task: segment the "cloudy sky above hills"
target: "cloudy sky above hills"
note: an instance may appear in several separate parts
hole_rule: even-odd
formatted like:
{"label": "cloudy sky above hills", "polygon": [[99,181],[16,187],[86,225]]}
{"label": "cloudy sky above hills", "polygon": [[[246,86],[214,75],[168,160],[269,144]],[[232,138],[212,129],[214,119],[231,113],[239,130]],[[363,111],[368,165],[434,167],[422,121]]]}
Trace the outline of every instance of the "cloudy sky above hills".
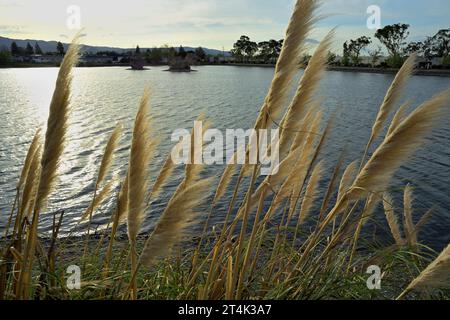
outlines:
{"label": "cloudy sky above hills", "polygon": [[[81,24],[87,37],[82,42],[94,45],[102,45],[122,47],[132,47],[139,43],[142,47],[159,46],[165,44],[173,45],[200,46],[228,50],[240,35],[245,34],[255,41],[261,41],[272,38],[278,39],[282,37],[294,3],[293,0],[131,0],[125,1],[87,0],[0,0],[0,36],[13,38],[69,41],[75,31],[67,28],[67,8],[72,5],[77,5],[81,11]],[[363,35],[373,36],[374,31],[366,28],[366,21],[369,16],[366,12],[368,5],[378,5],[381,9],[381,21],[382,25],[400,22],[408,23],[412,26],[410,40],[420,40],[429,35],[433,35],[440,29],[449,28],[450,2],[445,0],[326,0],[320,12],[327,16],[320,23],[310,38],[320,40],[332,27],[339,26],[336,42],[337,50],[345,40]]]}

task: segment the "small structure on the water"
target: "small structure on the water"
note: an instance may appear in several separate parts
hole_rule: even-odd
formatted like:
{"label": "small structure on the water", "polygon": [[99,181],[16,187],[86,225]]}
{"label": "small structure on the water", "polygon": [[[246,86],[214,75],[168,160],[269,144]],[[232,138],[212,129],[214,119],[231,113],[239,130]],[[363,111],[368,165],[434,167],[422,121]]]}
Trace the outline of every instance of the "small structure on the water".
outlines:
{"label": "small structure on the water", "polygon": [[144,70],[145,62],[145,60],[143,58],[139,57],[132,57],[130,60],[131,69],[134,70]]}
{"label": "small structure on the water", "polygon": [[182,72],[188,72],[192,71],[191,67],[191,63],[188,59],[179,57],[174,57],[169,63],[169,70],[167,71]]}
{"label": "small structure on the water", "polygon": [[142,57],[139,46],[137,46],[135,52],[135,53],[130,59],[130,65],[132,70],[145,70],[144,65],[145,67],[145,59]]}
{"label": "small structure on the water", "polygon": [[174,49],[172,53],[172,56],[169,57],[169,69],[165,71],[178,72],[187,72],[196,71],[191,69],[191,65],[192,65],[194,61],[193,62],[192,56],[187,53],[181,45],[177,53]]}

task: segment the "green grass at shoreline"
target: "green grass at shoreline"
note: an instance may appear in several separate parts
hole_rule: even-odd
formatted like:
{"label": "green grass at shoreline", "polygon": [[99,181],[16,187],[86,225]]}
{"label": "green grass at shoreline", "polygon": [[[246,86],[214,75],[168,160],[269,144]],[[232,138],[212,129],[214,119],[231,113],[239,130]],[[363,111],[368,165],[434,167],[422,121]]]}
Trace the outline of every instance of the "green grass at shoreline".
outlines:
{"label": "green grass at shoreline", "polygon": [[[251,278],[245,285],[242,299],[261,300],[316,300],[320,299],[371,300],[384,300],[395,299],[401,292],[411,277],[415,277],[433,258],[437,254],[429,248],[422,247],[423,254],[419,255],[407,250],[394,251],[381,247],[369,247],[355,257],[355,264],[362,267],[347,272],[345,266],[349,256],[342,251],[332,263],[325,263],[309,277],[293,278],[288,284],[281,281],[268,281],[261,277]],[[129,245],[126,238],[116,240],[113,250],[114,254],[107,271],[105,273],[105,252],[109,239],[100,235],[89,237],[80,237],[58,240],[56,246],[64,250],[58,254],[55,270],[43,272],[36,267],[30,289],[33,299],[70,300],[119,300],[125,298],[131,278],[129,259]],[[161,261],[149,269],[140,269],[136,277],[138,287],[137,300],[172,300],[176,299],[197,300],[206,279],[208,267],[204,266],[200,275],[192,283],[193,261],[195,250],[186,247],[175,249],[170,257]],[[369,289],[367,285],[368,278],[367,267],[373,264],[379,264],[382,270],[381,289]],[[81,268],[81,286],[78,290],[68,287],[72,273],[68,272],[73,265]],[[300,257],[300,253],[292,249],[290,243],[286,242],[279,260],[295,261]],[[431,293],[427,296],[411,295],[409,298],[450,299],[450,291],[442,290]],[[255,268],[255,274],[267,274],[266,261],[262,260]],[[273,234],[262,247],[270,248],[275,238]],[[142,250],[146,237],[140,237],[137,246],[138,250]],[[220,299],[222,294],[218,291],[216,296],[212,295],[210,299]],[[88,240],[88,254],[82,254]],[[48,244],[49,239],[40,239],[42,245]],[[207,258],[208,251],[201,253],[201,259]],[[2,299],[11,299],[15,297],[6,295]]]}

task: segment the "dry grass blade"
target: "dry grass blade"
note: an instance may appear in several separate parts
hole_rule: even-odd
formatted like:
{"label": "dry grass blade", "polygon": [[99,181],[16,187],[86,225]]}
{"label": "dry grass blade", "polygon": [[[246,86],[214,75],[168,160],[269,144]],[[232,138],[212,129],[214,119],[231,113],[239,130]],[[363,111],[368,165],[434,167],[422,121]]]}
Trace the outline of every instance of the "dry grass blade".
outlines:
{"label": "dry grass blade", "polygon": [[361,221],[361,226],[364,226],[369,220],[373,214],[379,203],[381,199],[380,195],[372,193],[369,197],[368,196],[367,202],[362,214]]}
{"label": "dry grass blade", "polygon": [[393,200],[391,196],[387,193],[384,193],[383,198],[383,203],[385,215],[392,235],[397,245],[402,246],[404,243],[404,241],[401,234],[400,229],[395,213],[393,205]]}
{"label": "dry grass blade", "polygon": [[41,129],[38,129],[35,134],[33,138],[27,153],[23,167],[19,181],[17,185],[17,189],[19,190],[23,187],[27,177],[28,177],[31,164],[31,163],[34,158],[36,150],[40,147],[41,141],[40,143],[41,137]]}
{"label": "dry grass blade", "polygon": [[112,164],[114,153],[117,147],[122,131],[122,125],[118,124],[113,131],[110,137],[106,146],[99,169],[96,183],[96,187],[102,184]]}
{"label": "dry grass blade", "polygon": [[416,225],[415,224],[413,235],[416,238],[421,229],[431,218],[434,212],[434,210],[435,209],[431,208],[421,217]]}
{"label": "dry grass blade", "polygon": [[377,117],[373,126],[371,136],[369,141],[369,145],[380,133],[387,119],[392,112],[395,106],[395,104],[400,97],[401,93],[412,73],[415,65],[416,59],[416,54],[412,54],[405,62],[397,74],[389,89],[388,90],[386,95],[377,115]]}
{"label": "dry grass blade", "polygon": [[342,176],[338,190],[337,201],[339,202],[347,191],[349,190],[356,176],[358,167],[358,161],[355,160],[347,166]]}
{"label": "dry grass blade", "polygon": [[[317,150],[315,148],[316,142],[320,137],[319,133],[320,125],[322,121],[322,111],[318,110],[315,114],[315,116],[309,127],[307,127],[309,131],[307,134],[302,146],[302,153],[299,162],[304,164],[303,170],[299,173],[302,177],[302,182],[294,186],[293,192],[293,196],[291,199],[289,211],[291,217],[297,208],[297,204],[299,203],[298,199],[303,188],[303,185],[313,160],[314,155]],[[296,136],[293,146],[297,146],[299,141]]]}
{"label": "dry grass blade", "polygon": [[68,50],[61,64],[58,74],[54,93],[50,105],[49,116],[47,122],[47,128],[41,163],[41,167],[40,176],[38,181],[36,198],[34,202],[33,217],[27,239],[26,249],[24,255],[24,265],[19,275],[19,284],[16,289],[16,295],[21,298],[28,299],[29,293],[28,287],[30,282],[36,245],[39,214],[44,205],[56,182],[58,170],[65,144],[68,120],[70,109],[70,97],[72,78],[72,70],[78,60],[79,48],[78,44],[79,36],[76,36]]}
{"label": "dry grass blade", "polygon": [[187,229],[194,221],[198,214],[195,210],[204,200],[207,196],[207,190],[211,185],[214,178],[209,178],[192,183],[179,192],[176,192],[167,205],[167,206],[146,243],[140,258],[141,263],[149,267],[159,259],[167,255],[170,251],[182,238]]}
{"label": "dry grass blade", "polygon": [[149,100],[150,94],[148,90],[145,90],[140,102],[140,105],[135,120],[129,161],[128,184],[128,203],[127,218],[128,235],[131,243],[134,243],[139,232],[145,215],[147,190],[148,184],[148,170],[156,145],[156,141],[151,139],[149,109]]}
{"label": "dry grass blade", "polygon": [[35,195],[37,187],[40,170],[40,162],[42,154],[42,145],[39,141],[30,164],[28,173],[23,190],[23,194],[20,211],[20,216],[23,217],[23,214],[27,212],[27,216],[30,217],[32,212],[33,204],[36,195]]}
{"label": "dry grass blade", "polygon": [[[297,162],[299,158],[299,155],[302,150],[299,148],[289,153],[289,154],[284,160],[280,162],[276,169],[274,174],[267,176],[252,195],[250,199],[250,209],[253,209],[256,205],[261,195],[268,185],[272,190],[278,189],[290,174],[292,172],[292,168]],[[239,214],[238,212],[238,217],[240,217],[243,210],[242,206]]]}
{"label": "dry grass blade", "polygon": [[128,197],[129,177],[128,172],[127,172],[123,182],[120,189],[118,197],[118,205],[117,209],[118,221],[123,223],[126,219],[128,215]]}
{"label": "dry grass blade", "polygon": [[307,184],[301,205],[298,222],[298,226],[302,225],[302,224],[307,218],[312,208],[314,201],[317,197],[318,185],[320,179],[321,179],[323,172],[323,163],[321,160],[314,168],[311,174],[308,184]]}
{"label": "dry grass blade", "polygon": [[[314,24],[317,20],[313,13],[319,8],[320,1],[316,0],[297,0],[295,7],[286,31],[286,34],[269,91],[261,108],[254,126],[255,129],[267,128],[270,124],[268,119],[276,120],[283,107],[283,103],[287,97],[291,82],[298,71],[298,64],[299,58],[304,49],[303,46]],[[222,175],[214,199],[214,203],[220,200],[223,196],[231,180],[236,168],[234,164],[229,164]],[[244,167],[240,174],[244,174],[246,167]],[[232,158],[235,159],[236,155],[235,153]]]}
{"label": "dry grass blade", "polygon": [[97,208],[105,201],[107,197],[110,193],[115,183],[115,182],[114,178],[113,180],[106,184],[96,196],[93,200],[90,205],[83,214],[81,220],[82,221],[87,219],[91,217],[94,213]]}
{"label": "dry grass blade", "polygon": [[289,149],[294,133],[298,131],[301,125],[302,120],[308,112],[308,107],[318,87],[320,81],[325,71],[327,63],[327,56],[330,49],[335,32],[334,30],[331,30],[318,46],[309,62],[301,79],[296,93],[287,111],[281,124],[282,133],[280,139],[280,154],[284,155]]}
{"label": "dry grass blade", "polygon": [[450,114],[450,90],[445,90],[420,106],[398,125],[396,129],[391,134],[385,138],[383,142],[377,149],[358,175],[350,191],[349,196],[357,198],[368,191],[373,192],[383,192],[386,188],[395,170],[423,143],[424,139],[436,126],[439,121],[447,118]]}
{"label": "dry grass blade", "polygon": [[[203,170],[204,166],[202,163],[196,163],[198,160],[202,161],[202,147],[204,144],[203,137],[205,133],[211,126],[211,122],[205,120],[204,116],[202,113],[196,120],[202,122],[202,128],[201,132],[196,132],[196,128],[192,129],[189,157],[190,161],[186,164],[185,169],[185,183],[188,184],[199,179],[201,171]],[[200,135],[200,139],[198,138]]]}
{"label": "dry grass blade", "polygon": [[131,251],[130,255],[131,259],[131,266],[132,278],[130,288],[131,297],[134,301],[137,297],[137,282],[135,277],[138,269],[136,246],[136,238],[140,231],[142,223],[145,217],[145,213],[147,205],[146,198],[148,191],[148,172],[151,160],[158,141],[151,139],[149,109],[149,90],[145,90],[140,102],[140,105],[135,119],[129,159],[128,180],[127,186],[128,190],[127,201],[128,206],[127,211],[127,230]]}
{"label": "dry grass blade", "polygon": [[78,41],[79,37],[76,37],[65,55],[60,67],[53,96],[51,101],[44,147],[41,164],[42,168],[35,207],[38,212],[41,209],[56,183],[57,173],[66,141],[66,137],[69,113],[70,113],[70,100],[72,77],[72,70],[78,60],[79,50]]}
{"label": "dry grass blade", "polygon": [[298,69],[298,60],[304,49],[303,45],[313,25],[318,19],[313,15],[319,5],[319,1],[313,0],[298,0],[295,5],[294,11],[292,15],[288,26],[280,55],[276,65],[275,72],[273,79],[264,103],[258,116],[255,126],[256,129],[267,128],[269,124],[268,118],[276,121],[281,111],[292,81]]}
{"label": "dry grass blade", "polygon": [[403,104],[400,107],[395,114],[392,120],[388,130],[387,135],[390,135],[404,119],[405,118],[407,109],[410,107],[411,103],[412,102],[408,101]]}
{"label": "dry grass blade", "polygon": [[[175,168],[175,165],[172,159],[172,158],[171,154],[169,154],[166,159],[161,170],[160,171],[157,178],[154,183],[151,191],[150,194],[149,198],[157,197],[165,185],[172,174]],[[178,143],[175,147],[176,152],[178,152],[181,148],[181,143]]]}
{"label": "dry grass blade", "polygon": [[422,271],[420,275],[412,281],[401,295],[396,299],[400,299],[412,290],[423,291],[428,291],[436,288],[449,287],[450,269],[450,245],[448,245],[441,253],[426,269]]}
{"label": "dry grass blade", "polygon": [[417,241],[414,230],[415,228],[412,215],[412,188],[410,184],[409,184],[405,187],[404,194],[404,227],[406,235],[407,240],[410,245],[415,245]]}
{"label": "dry grass blade", "polygon": [[227,186],[229,185],[234,174],[237,166],[234,163],[234,162],[236,158],[236,154],[233,154],[232,158],[231,159],[230,164],[227,164],[219,182],[218,186],[217,186],[214,198],[213,203],[215,203],[221,199],[225,193],[226,191]]}

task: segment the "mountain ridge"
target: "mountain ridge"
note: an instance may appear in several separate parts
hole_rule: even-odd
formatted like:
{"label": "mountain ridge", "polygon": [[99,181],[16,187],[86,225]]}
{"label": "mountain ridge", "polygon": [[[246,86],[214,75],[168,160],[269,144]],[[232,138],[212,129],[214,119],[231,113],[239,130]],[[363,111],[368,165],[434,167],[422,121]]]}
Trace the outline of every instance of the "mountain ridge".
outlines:
{"label": "mountain ridge", "polygon": [[[5,48],[9,49],[12,42],[16,42],[17,45],[21,47],[26,47],[27,43],[29,43],[34,47],[36,42],[44,53],[49,52],[55,52],[58,41],[53,40],[47,41],[48,40],[25,39],[16,39],[0,36],[0,48]],[[129,51],[134,51],[136,48],[125,48],[105,46],[95,46],[82,44],[81,47],[82,52],[90,52],[95,53],[103,51],[115,51],[118,53],[123,53]],[[224,53],[226,57],[230,55],[230,51],[224,51],[202,47],[206,54],[211,55],[219,55]],[[199,47],[182,46],[187,51],[194,50]],[[140,47],[141,51],[145,51],[148,49],[152,49],[156,47]],[[66,50],[69,45],[69,43],[62,42]]]}

